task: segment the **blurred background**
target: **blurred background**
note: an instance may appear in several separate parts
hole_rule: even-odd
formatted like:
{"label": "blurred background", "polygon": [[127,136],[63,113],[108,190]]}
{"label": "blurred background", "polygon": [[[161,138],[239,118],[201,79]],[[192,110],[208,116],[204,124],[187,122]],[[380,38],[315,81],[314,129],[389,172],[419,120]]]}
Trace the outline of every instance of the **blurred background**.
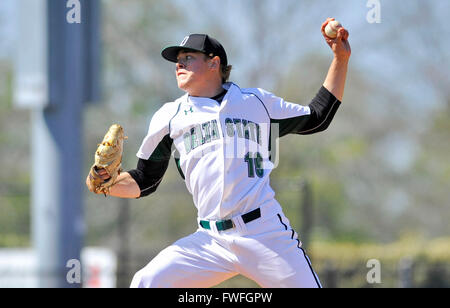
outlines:
{"label": "blurred background", "polygon": [[[166,102],[172,101],[183,94],[176,86],[174,66],[159,55],[164,46],[179,43],[188,33],[209,33],[224,45],[233,68],[230,79],[242,87],[261,87],[289,101],[307,105],[322,84],[332,59],[332,52],[322,38],[320,27],[327,17],[335,17],[349,30],[352,52],[343,103],[329,129],[322,133],[309,136],[287,136],[280,140],[280,164],[272,173],[271,180],[277,198],[300,238],[324,287],[450,287],[450,81],[449,26],[450,2],[446,0],[404,2],[380,0],[303,1],[233,0],[209,1],[99,0],[100,21],[97,40],[102,44],[98,51],[100,96],[93,103],[81,105],[80,114],[64,113],[65,120],[76,122],[80,129],[77,157],[80,165],[73,173],[56,173],[61,182],[74,177],[75,184],[65,190],[80,196],[76,205],[80,210],[79,234],[83,272],[81,286],[128,287],[135,272],[146,265],[157,253],[178,239],[196,231],[196,209],[173,160],[157,192],[143,199],[125,200],[88,193],[83,183],[93,160],[96,147],[111,124],[120,123],[129,139],[125,142],[123,166],[125,170],[135,168],[137,161],[136,154],[154,112]],[[36,112],[45,113],[47,107],[24,108],[15,103],[16,57],[21,45],[18,22],[24,1],[2,0],[0,4],[0,191],[0,286],[37,286],[36,231],[33,189],[40,178],[46,178],[45,169],[37,169],[34,154],[42,144],[33,145]],[[239,276],[223,283],[218,287],[258,287],[252,280]],[[374,282],[371,262],[374,258],[379,261],[381,275]],[[64,199],[78,200],[69,193],[61,193],[57,206],[64,208]],[[72,80],[62,69],[61,77]],[[70,7],[64,5],[63,18]]]}

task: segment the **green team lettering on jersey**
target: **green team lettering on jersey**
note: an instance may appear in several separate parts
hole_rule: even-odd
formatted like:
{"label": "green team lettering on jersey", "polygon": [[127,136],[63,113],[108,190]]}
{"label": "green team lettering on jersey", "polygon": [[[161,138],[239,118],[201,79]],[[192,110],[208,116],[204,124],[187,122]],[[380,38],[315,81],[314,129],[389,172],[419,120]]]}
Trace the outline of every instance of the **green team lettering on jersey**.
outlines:
{"label": "green team lettering on jersey", "polygon": [[227,135],[229,137],[234,137],[237,133],[237,137],[247,139],[255,142],[261,145],[261,133],[259,124],[253,122],[245,119],[225,118],[225,123]]}
{"label": "green team lettering on jersey", "polygon": [[204,123],[200,125],[200,124],[193,127],[187,132],[183,136],[186,153],[188,153],[199,146],[220,138],[220,134],[216,120],[212,120]]}
{"label": "green team lettering on jersey", "polygon": [[[195,126],[183,135],[186,153],[188,153],[199,146],[203,145],[220,138],[221,134],[216,120],[212,120]],[[260,125],[251,121],[243,119],[237,119],[225,118],[225,125],[226,135],[231,138],[237,135],[238,138],[246,139],[261,144],[261,136]]]}

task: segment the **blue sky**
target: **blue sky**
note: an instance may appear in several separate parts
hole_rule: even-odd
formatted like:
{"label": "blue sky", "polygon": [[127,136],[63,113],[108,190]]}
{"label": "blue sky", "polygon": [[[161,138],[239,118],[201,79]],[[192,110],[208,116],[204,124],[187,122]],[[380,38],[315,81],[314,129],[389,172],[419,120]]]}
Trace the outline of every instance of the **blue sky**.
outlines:
{"label": "blue sky", "polygon": [[16,0],[2,0],[0,3],[0,58],[10,57],[12,54],[13,47],[16,27],[14,22],[16,14]]}

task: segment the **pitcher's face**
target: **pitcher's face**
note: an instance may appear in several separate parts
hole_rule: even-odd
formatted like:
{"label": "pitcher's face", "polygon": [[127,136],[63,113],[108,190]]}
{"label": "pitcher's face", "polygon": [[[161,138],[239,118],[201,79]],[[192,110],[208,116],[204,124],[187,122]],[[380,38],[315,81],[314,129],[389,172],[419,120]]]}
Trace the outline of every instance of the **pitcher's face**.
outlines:
{"label": "pitcher's face", "polygon": [[196,89],[200,88],[206,85],[209,77],[209,73],[208,60],[204,54],[199,52],[180,51],[180,52],[177,58],[176,69],[176,76],[178,87],[183,90],[190,93],[196,92]]}

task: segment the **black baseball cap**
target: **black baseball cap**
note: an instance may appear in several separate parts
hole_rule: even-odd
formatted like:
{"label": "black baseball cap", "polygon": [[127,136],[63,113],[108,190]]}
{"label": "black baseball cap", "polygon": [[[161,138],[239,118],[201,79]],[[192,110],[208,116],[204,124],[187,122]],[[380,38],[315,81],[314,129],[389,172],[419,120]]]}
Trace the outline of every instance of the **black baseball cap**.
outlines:
{"label": "black baseball cap", "polygon": [[177,63],[178,52],[182,50],[200,52],[212,57],[217,55],[221,60],[221,64],[227,66],[227,56],[225,50],[221,44],[215,39],[211,37],[206,34],[191,34],[183,39],[179,46],[173,46],[167,47],[162,50],[161,54],[166,60]]}

